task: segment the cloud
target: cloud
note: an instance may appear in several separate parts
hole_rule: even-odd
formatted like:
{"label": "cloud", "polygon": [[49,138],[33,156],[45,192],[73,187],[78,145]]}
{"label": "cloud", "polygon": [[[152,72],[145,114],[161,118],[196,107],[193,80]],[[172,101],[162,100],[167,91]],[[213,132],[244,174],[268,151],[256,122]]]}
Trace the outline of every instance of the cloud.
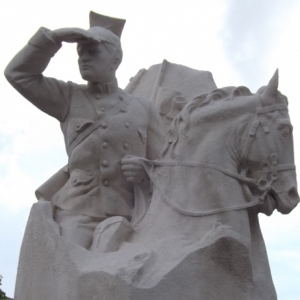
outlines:
{"label": "cloud", "polygon": [[220,33],[228,58],[244,78],[246,85],[256,89],[262,85],[261,83],[265,73],[264,64],[268,57],[270,51],[276,43],[277,34],[281,27],[284,27],[288,14],[293,8],[297,0],[289,0],[285,1],[277,0],[268,0],[264,1],[258,0],[246,0],[240,1],[230,0],[226,0],[228,6],[223,29]]}

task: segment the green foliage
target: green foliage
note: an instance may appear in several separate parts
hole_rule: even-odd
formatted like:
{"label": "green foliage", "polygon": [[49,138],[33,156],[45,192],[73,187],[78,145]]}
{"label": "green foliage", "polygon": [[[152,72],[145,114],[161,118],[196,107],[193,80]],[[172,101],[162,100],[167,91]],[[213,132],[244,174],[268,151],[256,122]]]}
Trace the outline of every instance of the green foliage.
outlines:
{"label": "green foliage", "polygon": [[6,297],[6,293],[2,291],[1,287],[2,285],[2,280],[3,276],[1,274],[0,276],[0,300],[8,300],[11,298]]}

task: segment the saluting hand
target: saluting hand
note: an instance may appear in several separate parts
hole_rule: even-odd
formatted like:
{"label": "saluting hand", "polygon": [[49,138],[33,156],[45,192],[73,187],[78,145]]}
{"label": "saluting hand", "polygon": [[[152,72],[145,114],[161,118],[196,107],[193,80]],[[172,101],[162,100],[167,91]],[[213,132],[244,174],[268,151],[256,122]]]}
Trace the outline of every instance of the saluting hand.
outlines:
{"label": "saluting hand", "polygon": [[99,38],[90,32],[86,30],[79,28],[63,28],[51,31],[51,37],[54,41],[58,43],[62,42],[75,43],[83,43],[96,42],[100,42]]}

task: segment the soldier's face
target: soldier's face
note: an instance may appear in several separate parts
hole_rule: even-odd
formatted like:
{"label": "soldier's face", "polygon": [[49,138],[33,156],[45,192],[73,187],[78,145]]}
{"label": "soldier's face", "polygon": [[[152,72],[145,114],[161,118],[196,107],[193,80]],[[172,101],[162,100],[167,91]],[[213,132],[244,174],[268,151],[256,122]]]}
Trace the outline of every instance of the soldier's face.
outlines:
{"label": "soldier's face", "polygon": [[103,43],[90,43],[86,44],[79,44],[77,48],[79,57],[78,60],[79,67],[82,78],[90,82],[99,83],[105,82],[115,76],[116,66],[116,62],[115,51],[109,51],[111,50],[108,46]]}

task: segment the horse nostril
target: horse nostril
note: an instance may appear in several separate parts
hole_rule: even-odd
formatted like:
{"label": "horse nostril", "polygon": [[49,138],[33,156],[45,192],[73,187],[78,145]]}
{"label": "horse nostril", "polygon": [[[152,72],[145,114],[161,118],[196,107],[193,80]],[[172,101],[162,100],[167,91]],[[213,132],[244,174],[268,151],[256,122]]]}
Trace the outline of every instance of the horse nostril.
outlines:
{"label": "horse nostril", "polygon": [[299,199],[299,196],[296,188],[295,187],[291,187],[293,188],[289,189],[288,193],[288,197],[292,199]]}

